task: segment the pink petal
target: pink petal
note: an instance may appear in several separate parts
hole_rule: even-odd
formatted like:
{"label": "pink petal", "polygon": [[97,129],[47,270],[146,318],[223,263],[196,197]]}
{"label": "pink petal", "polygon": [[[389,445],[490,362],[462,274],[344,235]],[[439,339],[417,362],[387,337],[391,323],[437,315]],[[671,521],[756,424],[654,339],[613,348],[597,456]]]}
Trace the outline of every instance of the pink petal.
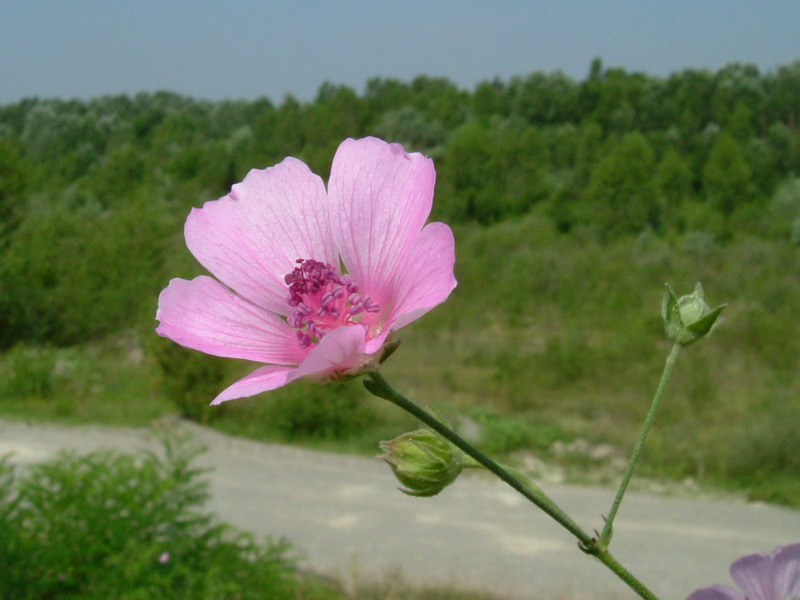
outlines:
{"label": "pink petal", "polygon": [[223,402],[234,399],[252,396],[260,393],[278,388],[288,383],[288,377],[295,369],[290,367],[275,365],[268,365],[258,369],[231,385],[218,395],[210,404],[217,405]]}
{"label": "pink petal", "polygon": [[381,306],[390,299],[386,285],[393,280],[398,263],[402,261],[430,213],[435,179],[435,173],[432,161],[420,154],[406,154],[399,144],[388,144],[374,137],[359,140],[347,139],[340,145],[333,159],[328,190],[332,234],[347,270],[358,284],[361,292],[369,296]]}
{"label": "pink petal", "polygon": [[686,600],[746,600],[744,595],[739,591],[728,586],[720,585],[717,585],[697,590],[692,593]]}
{"label": "pink petal", "polygon": [[733,563],[730,568],[731,576],[744,593],[748,600],[784,600],[776,598],[774,591],[773,563],[770,557],[764,554],[753,554],[741,558]]}
{"label": "pink petal", "polygon": [[234,185],[230,194],[218,200],[205,203],[202,209],[193,209],[186,222],[185,233],[187,245],[198,261],[221,281],[251,302],[280,314],[287,314],[289,309],[286,301],[288,293],[283,277],[294,268],[296,259],[313,259],[337,266],[338,259],[329,232],[325,190],[321,179],[312,173],[304,163],[294,158],[288,158],[276,166],[262,170],[251,170],[242,183]]}
{"label": "pink petal", "polygon": [[363,325],[342,326],[325,335],[316,347],[311,350],[306,358],[291,376],[290,381],[303,377],[326,377],[359,369],[369,359],[362,354],[365,341],[366,329]]}
{"label": "pink petal", "polygon": [[795,598],[800,599],[800,543],[779,548],[773,556],[774,568],[775,590],[776,596],[780,598]]}
{"label": "pink petal", "polygon": [[279,317],[253,304],[233,293],[213,278],[202,276],[189,281],[181,279],[171,279],[169,286],[161,292],[156,317],[160,322],[156,332],[186,347],[217,356],[245,359],[266,363],[297,365],[304,359],[307,352],[298,345],[294,331]]}
{"label": "pink petal", "polygon": [[455,259],[454,239],[451,229],[443,223],[431,223],[424,227],[398,270],[392,295],[395,302],[390,320],[392,330],[396,330],[415,320],[439,304],[445,301],[457,284],[453,271]]}
{"label": "pink petal", "polygon": [[259,393],[275,389],[302,377],[323,378],[353,370],[362,366],[364,358],[360,351],[364,343],[366,330],[363,326],[358,325],[337,328],[325,336],[317,346],[313,348],[299,368],[274,365],[268,365],[260,368],[227,388],[213,400],[212,406],[232,399],[255,395]]}

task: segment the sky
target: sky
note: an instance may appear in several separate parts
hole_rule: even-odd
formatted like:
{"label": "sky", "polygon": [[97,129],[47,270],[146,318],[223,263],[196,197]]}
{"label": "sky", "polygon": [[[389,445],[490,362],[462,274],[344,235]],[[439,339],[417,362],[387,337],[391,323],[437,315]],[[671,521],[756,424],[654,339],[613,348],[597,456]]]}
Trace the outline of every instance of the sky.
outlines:
{"label": "sky", "polygon": [[661,76],[686,68],[717,69],[732,61],[755,63],[765,72],[800,58],[800,0],[634,0],[490,1],[467,0],[341,1],[197,0],[0,0],[0,104],[31,96],[86,99],[107,94],[168,90],[204,99],[251,99],[263,96],[279,102],[289,93],[302,100],[312,100],[321,83],[347,84],[360,93],[372,76],[411,80],[415,75],[444,76],[470,91],[480,81],[559,69],[579,81],[587,75],[592,58],[601,57],[604,65]]}

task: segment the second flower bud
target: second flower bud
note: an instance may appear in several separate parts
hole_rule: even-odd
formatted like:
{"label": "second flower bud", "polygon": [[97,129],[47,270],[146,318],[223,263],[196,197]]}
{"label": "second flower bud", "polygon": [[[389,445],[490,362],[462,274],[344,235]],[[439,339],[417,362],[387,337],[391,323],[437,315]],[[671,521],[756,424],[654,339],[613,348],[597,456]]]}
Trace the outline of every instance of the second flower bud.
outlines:
{"label": "second flower bud", "polygon": [[442,436],[429,429],[422,429],[406,433],[392,440],[381,442],[380,447],[386,453],[379,457],[390,465],[396,477],[404,487],[399,489],[406,494],[425,497],[434,496],[455,480],[464,468],[464,454]]}

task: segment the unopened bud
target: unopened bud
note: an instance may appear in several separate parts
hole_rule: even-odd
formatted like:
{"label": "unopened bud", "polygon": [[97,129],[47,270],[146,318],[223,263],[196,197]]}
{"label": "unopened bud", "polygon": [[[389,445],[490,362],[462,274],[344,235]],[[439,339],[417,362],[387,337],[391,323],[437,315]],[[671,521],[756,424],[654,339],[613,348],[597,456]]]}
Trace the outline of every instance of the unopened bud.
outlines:
{"label": "unopened bud", "polygon": [[464,466],[464,456],[462,452],[439,434],[427,429],[422,429],[406,433],[390,441],[381,442],[380,447],[386,453],[380,457],[390,465],[396,477],[404,487],[399,489],[408,495],[427,497],[436,495],[457,478]]}
{"label": "unopened bud", "polygon": [[726,305],[721,305],[712,310],[705,301],[702,285],[698,282],[693,293],[677,298],[669,284],[662,305],[662,316],[667,336],[674,342],[684,346],[689,345],[709,334],[714,328],[722,311]]}

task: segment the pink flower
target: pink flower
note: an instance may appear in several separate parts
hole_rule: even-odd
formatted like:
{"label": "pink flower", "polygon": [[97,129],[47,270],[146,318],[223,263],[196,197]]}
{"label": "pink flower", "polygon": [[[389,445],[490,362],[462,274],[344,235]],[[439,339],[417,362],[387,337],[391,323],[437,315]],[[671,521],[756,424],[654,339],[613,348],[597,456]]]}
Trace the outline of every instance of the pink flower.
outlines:
{"label": "pink flower", "polygon": [[795,600],[800,599],[800,543],[774,549],[772,554],[755,554],[746,556],[733,563],[730,568],[730,574],[741,590],[722,585],[717,585],[697,590],[690,595],[688,600]]}
{"label": "pink flower", "polygon": [[170,556],[168,552],[162,552],[158,559],[160,564],[165,564],[170,560]]}
{"label": "pink flower", "polygon": [[344,140],[334,156],[328,188],[303,162],[290,157],[270,169],[253,170],[226,196],[191,211],[184,228],[188,249],[217,279],[203,275],[192,280],[173,279],[159,297],[157,333],[184,346],[214,355],[255,361],[266,364],[224,390],[211,404],[272,390],[300,378],[323,380],[339,378],[374,368],[389,335],[443,302],[454,288],[454,240],[450,228],[442,223],[425,224],[431,209],[435,175],[432,161],[418,153],[406,154],[401,146],[372,138]]}

